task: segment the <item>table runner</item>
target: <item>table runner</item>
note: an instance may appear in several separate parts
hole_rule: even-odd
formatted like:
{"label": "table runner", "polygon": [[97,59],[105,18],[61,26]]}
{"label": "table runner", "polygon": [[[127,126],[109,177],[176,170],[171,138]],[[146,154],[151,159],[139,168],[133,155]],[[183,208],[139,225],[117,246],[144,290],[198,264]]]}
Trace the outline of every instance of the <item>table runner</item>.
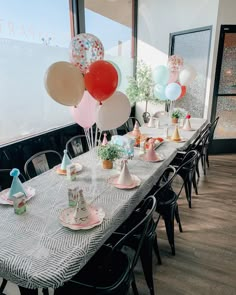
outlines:
{"label": "table runner", "polygon": [[[138,151],[136,151],[134,159],[129,161],[128,166],[131,174],[137,175],[142,181],[141,187],[130,190],[120,190],[107,183],[108,177],[117,173],[116,169],[108,170],[103,170],[95,152],[91,151],[72,160],[84,165],[77,182],[71,182],[61,175],[57,175],[55,169],[51,170],[36,177],[24,184],[36,188],[36,196],[29,201],[26,214],[20,215],[15,215],[11,206],[0,206],[1,223],[0,228],[0,276],[26,288],[57,288],[77,273],[117,228],[131,213],[156,182],[164,170],[174,158],[177,152],[177,148],[183,148],[195,138],[207,121],[200,118],[195,124],[197,131],[184,135],[190,139],[185,143],[177,143],[166,142],[158,148],[158,152],[163,153],[165,157],[164,162],[154,163],[144,162],[138,158]],[[84,231],[73,231],[63,227],[59,222],[58,218],[60,211],[68,206],[67,189],[77,183],[83,190],[86,200],[98,207],[102,207],[106,214],[103,222],[100,226]]]}

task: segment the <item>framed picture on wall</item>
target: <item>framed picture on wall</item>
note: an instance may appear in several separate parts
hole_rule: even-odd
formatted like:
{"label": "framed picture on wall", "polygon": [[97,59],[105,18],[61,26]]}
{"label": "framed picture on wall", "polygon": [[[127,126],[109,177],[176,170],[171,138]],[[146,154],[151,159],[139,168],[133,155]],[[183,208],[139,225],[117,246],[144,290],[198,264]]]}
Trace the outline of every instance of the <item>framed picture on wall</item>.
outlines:
{"label": "framed picture on wall", "polygon": [[177,55],[181,56],[184,60],[184,64],[192,66],[196,70],[197,74],[196,78],[191,84],[187,86],[187,92],[185,96],[181,99],[175,102],[175,107],[180,107],[185,109],[191,112],[192,117],[204,117],[205,100],[208,70],[210,50],[211,40],[211,34],[212,28],[210,25],[209,27],[205,27],[172,33],[170,34],[170,38],[169,55]]}

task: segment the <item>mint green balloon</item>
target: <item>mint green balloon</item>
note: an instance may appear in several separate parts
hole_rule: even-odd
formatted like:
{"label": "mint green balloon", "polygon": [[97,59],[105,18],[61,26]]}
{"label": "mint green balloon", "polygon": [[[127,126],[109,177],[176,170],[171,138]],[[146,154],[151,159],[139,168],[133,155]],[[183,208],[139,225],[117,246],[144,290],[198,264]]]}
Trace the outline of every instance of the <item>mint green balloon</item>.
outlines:
{"label": "mint green balloon", "polygon": [[162,85],[166,85],[169,79],[170,75],[169,70],[166,66],[162,65],[158,66],[154,69],[153,75],[153,78],[155,82],[156,83]]}
{"label": "mint green balloon", "polygon": [[155,98],[159,99],[160,100],[167,100],[167,98],[165,94],[165,90],[166,86],[165,86],[158,84],[156,86],[155,84],[154,90],[154,94]]}

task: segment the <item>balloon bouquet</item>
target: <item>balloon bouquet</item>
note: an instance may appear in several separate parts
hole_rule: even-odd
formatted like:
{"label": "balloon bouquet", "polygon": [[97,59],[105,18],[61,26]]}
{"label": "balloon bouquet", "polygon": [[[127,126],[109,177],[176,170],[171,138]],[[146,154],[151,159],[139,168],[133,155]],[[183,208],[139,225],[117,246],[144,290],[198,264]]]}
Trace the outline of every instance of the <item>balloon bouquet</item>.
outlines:
{"label": "balloon bouquet", "polygon": [[[49,67],[45,75],[45,87],[49,95],[57,102],[66,106],[70,106],[71,113],[74,121],[84,128],[89,148],[92,149],[97,143],[98,132],[106,131],[117,128],[126,122],[130,116],[131,108],[128,98],[124,93],[116,90],[119,83],[120,73],[118,66],[112,62],[104,60],[104,48],[102,42],[94,35],[86,33],[81,33],[72,38],[70,45],[70,62],[60,61],[53,64]],[[92,126],[96,123],[96,127],[95,136],[94,138]]]}
{"label": "balloon bouquet", "polygon": [[173,55],[168,58],[168,62],[167,66],[162,65],[158,66],[154,69],[153,78],[155,83],[154,90],[154,96],[161,100],[170,102],[170,108],[173,108],[173,102],[177,100],[182,99],[185,95],[187,90],[187,86],[194,80],[196,76],[196,72],[192,66],[188,65],[184,65],[184,61],[183,58],[177,55]]}

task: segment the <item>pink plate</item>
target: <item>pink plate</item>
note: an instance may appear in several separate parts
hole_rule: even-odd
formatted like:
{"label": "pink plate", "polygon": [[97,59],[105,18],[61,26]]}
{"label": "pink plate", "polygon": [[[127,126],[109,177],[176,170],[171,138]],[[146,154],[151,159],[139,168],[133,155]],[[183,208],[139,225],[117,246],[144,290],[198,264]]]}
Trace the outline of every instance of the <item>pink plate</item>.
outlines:
{"label": "pink plate", "polygon": [[164,160],[164,158],[165,160],[164,155],[157,153],[156,154],[158,158],[155,160],[148,160],[144,158],[144,155],[146,154],[142,154],[138,157],[142,160],[148,162],[160,162]]}
{"label": "pink plate", "polygon": [[[9,189],[10,188],[6,189],[5,190],[0,192],[0,204],[7,205],[13,205],[13,201],[8,199]],[[25,189],[26,193],[27,196],[26,201],[30,200],[33,196],[34,197],[36,192],[34,188],[30,187],[26,187]]]}
{"label": "pink plate", "polygon": [[113,175],[115,176],[111,176],[108,180],[108,182],[117,188],[122,189],[131,189],[137,187],[141,184],[141,182],[140,178],[139,178],[135,175],[131,175],[133,182],[131,185],[122,185],[117,183],[119,176],[120,175]]}
{"label": "pink plate", "polygon": [[60,215],[59,216],[60,223],[65,227],[69,228],[73,230],[83,230],[90,229],[101,224],[105,216],[105,213],[102,208],[96,209],[98,208],[91,207],[89,208],[90,212],[90,216],[88,220],[84,221],[85,222],[81,221],[80,223],[75,223],[74,216],[75,207],[70,207],[61,211]]}
{"label": "pink plate", "polygon": [[[62,175],[67,175],[66,169],[65,171],[60,169],[60,165],[58,165],[55,167],[56,169],[57,174]],[[76,174],[77,174],[82,170],[83,166],[79,163],[72,163],[75,164],[76,168]]]}

